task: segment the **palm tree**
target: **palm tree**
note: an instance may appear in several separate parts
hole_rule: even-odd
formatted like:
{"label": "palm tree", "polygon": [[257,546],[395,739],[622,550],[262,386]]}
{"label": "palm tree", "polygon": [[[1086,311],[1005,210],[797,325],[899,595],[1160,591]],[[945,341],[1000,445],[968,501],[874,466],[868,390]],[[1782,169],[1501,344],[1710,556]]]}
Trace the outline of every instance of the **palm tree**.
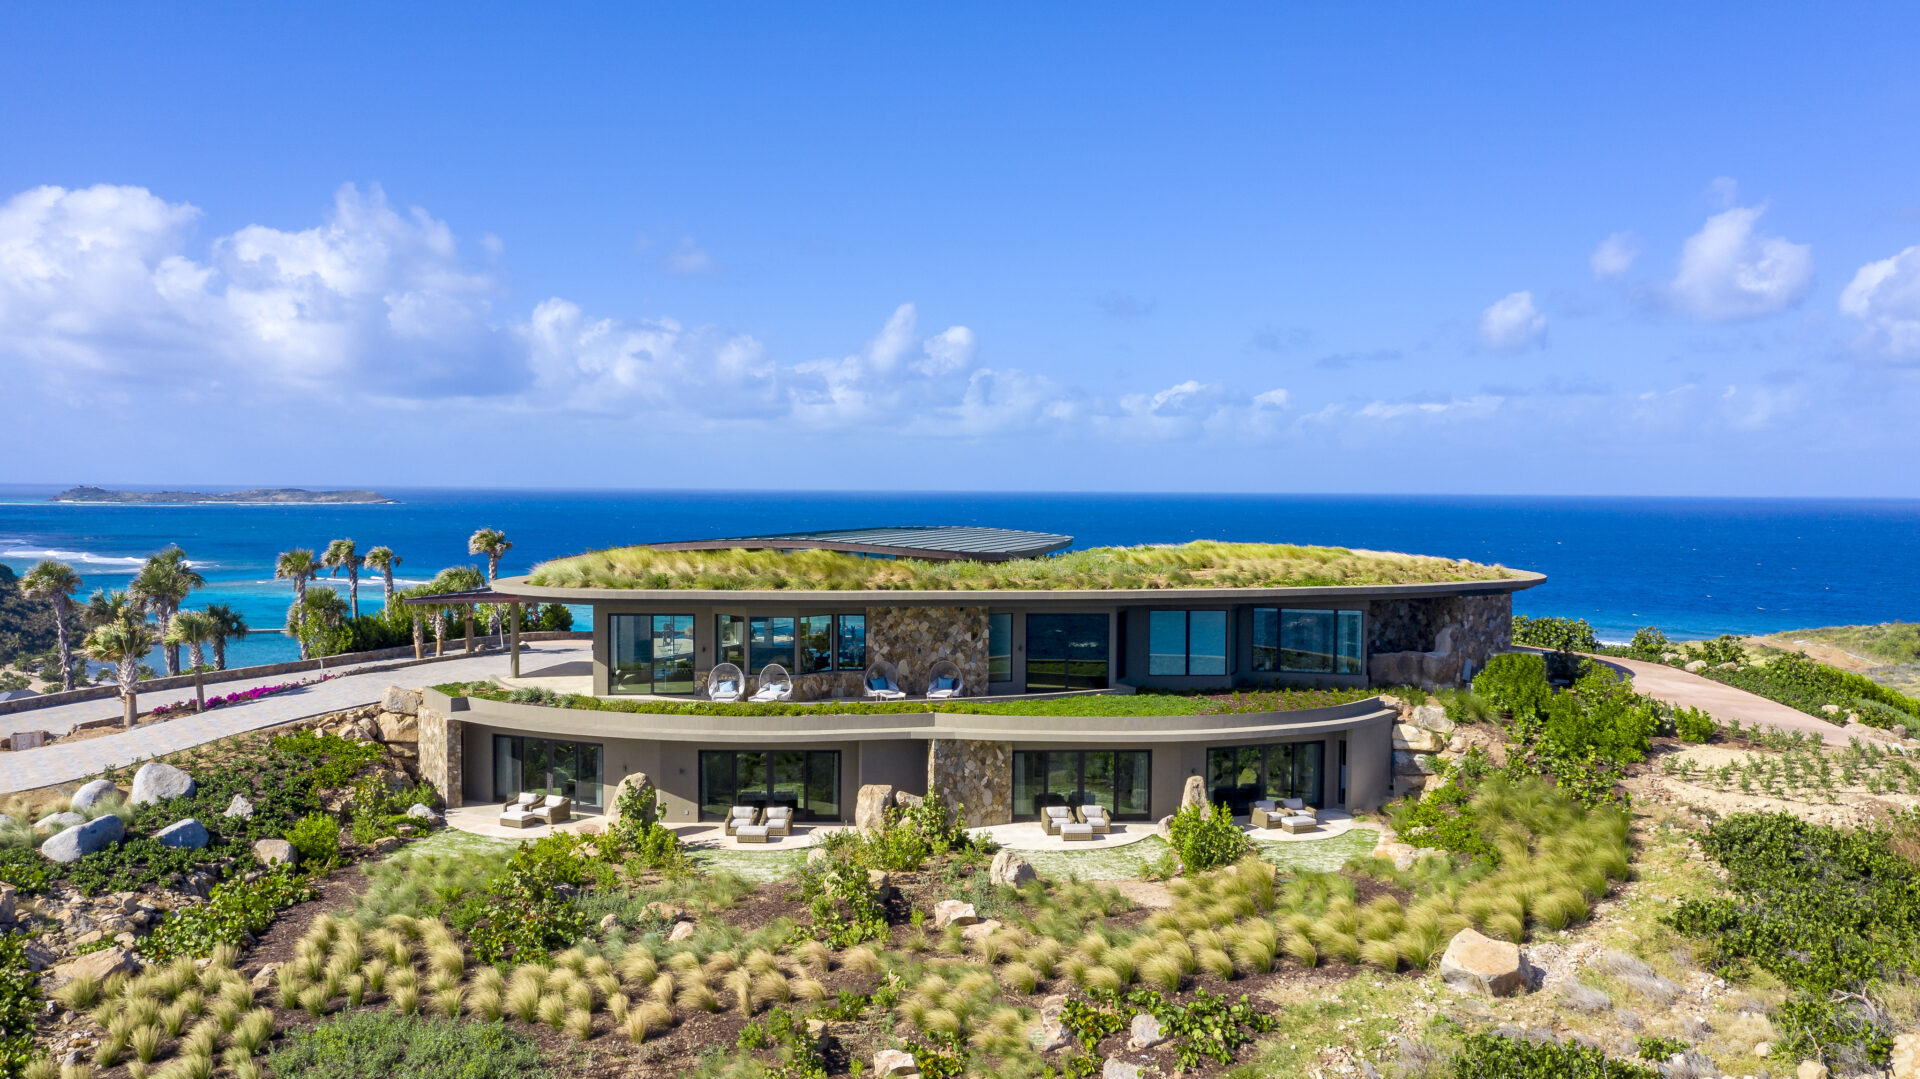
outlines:
{"label": "palm tree", "polygon": [[124,608],[122,616],[95,627],[88,635],[83,645],[85,653],[95,660],[113,665],[124,709],[124,725],[128,730],[134,727],[137,714],[137,690],[140,661],[154,645],[155,637],[151,627],[137,608],[129,605]]}
{"label": "palm tree", "polygon": [[[485,587],[486,581],[475,567],[450,567],[441,571],[423,588],[422,595],[433,595],[475,591]],[[435,655],[443,655],[445,634],[452,607],[436,607],[431,609],[435,642]]]}
{"label": "palm tree", "polygon": [[220,639],[224,626],[220,621],[204,611],[183,610],[175,614],[165,635],[166,642],[175,647],[184,644],[188,647],[198,711],[205,712],[205,700],[202,678],[204,663],[204,649],[207,644]]}
{"label": "palm tree", "polygon": [[387,546],[376,546],[367,553],[364,560],[365,569],[380,571],[383,579],[383,614],[391,614],[395,598],[394,569],[403,561]]}
{"label": "palm tree", "polygon": [[83,584],[82,578],[70,565],[52,560],[42,560],[20,579],[20,585],[27,596],[47,600],[52,608],[57,634],[57,646],[62,674],[62,691],[74,689],[71,625],[75,611],[73,597]]}
{"label": "palm tree", "polygon": [[320,661],[320,669],[324,670],[325,657],[342,650],[341,639],[344,635],[348,605],[336,590],[330,587],[320,587],[307,593],[299,607],[290,610],[287,630],[301,641],[304,650],[311,644]]}
{"label": "palm tree", "polygon": [[250,631],[243,615],[226,604],[212,604],[205,609],[205,613],[219,623],[220,631],[212,640],[216,669],[225,671],[226,667],[226,645],[230,639],[244,639]]}
{"label": "palm tree", "polygon": [[[288,618],[290,626],[297,617],[297,612],[304,606],[308,582],[317,575],[320,566],[312,549],[293,549],[280,554],[276,562],[274,578],[292,580],[294,589],[294,599],[289,608]],[[309,658],[307,643],[303,640],[299,641],[300,659]]]}
{"label": "palm tree", "polygon": [[[165,637],[172,618],[191,591],[206,584],[205,578],[191,567],[182,549],[175,545],[150,557],[131,583],[130,591],[146,603],[154,613],[161,636]],[[164,653],[166,673],[170,676],[179,674],[179,650],[177,645],[167,644]]]}
{"label": "palm tree", "polygon": [[144,619],[146,608],[144,601],[124,590],[96,590],[89,599],[88,603],[82,614],[82,621],[90,628],[97,628],[130,618]]}
{"label": "palm tree", "polygon": [[[513,545],[499,529],[483,528],[474,532],[469,538],[469,554],[484,554],[487,559],[486,585],[490,587],[497,579],[499,563]],[[497,606],[492,606],[489,616],[489,634],[499,634],[501,614]]]}
{"label": "palm tree", "polygon": [[329,576],[335,576],[344,571],[348,579],[351,617],[355,619],[359,618],[357,593],[359,572],[361,563],[355,542],[351,538],[331,540],[321,559],[322,564],[329,569]]}

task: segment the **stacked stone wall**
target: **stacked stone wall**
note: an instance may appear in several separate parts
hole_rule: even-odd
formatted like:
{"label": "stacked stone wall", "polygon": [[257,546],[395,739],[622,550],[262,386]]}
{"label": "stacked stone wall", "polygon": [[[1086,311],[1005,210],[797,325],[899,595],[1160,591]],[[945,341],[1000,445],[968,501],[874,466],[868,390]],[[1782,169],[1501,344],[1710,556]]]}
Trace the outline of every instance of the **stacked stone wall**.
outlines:
{"label": "stacked stone wall", "polygon": [[874,607],[867,610],[869,660],[884,660],[894,665],[900,688],[917,697],[924,692],[936,664],[945,659],[954,663],[961,675],[964,696],[984,695],[987,684],[988,619],[986,607]]}
{"label": "stacked stone wall", "polygon": [[[1442,666],[1445,676],[1398,679],[1445,685],[1459,684],[1463,672],[1478,671],[1492,656],[1510,647],[1512,594],[1502,592],[1490,594],[1372,601],[1368,611],[1369,640],[1368,651],[1374,661],[1393,656],[1434,651],[1440,631],[1452,627],[1451,650]],[[1370,671],[1379,664],[1370,660]]]}
{"label": "stacked stone wall", "polygon": [[449,809],[463,805],[463,744],[464,724],[430,706],[422,704],[418,712],[419,768],[422,778],[433,786]]}
{"label": "stacked stone wall", "polygon": [[965,805],[965,825],[975,827],[1010,823],[1012,813],[1012,743],[965,739],[932,739],[929,746],[927,791],[951,804]]}

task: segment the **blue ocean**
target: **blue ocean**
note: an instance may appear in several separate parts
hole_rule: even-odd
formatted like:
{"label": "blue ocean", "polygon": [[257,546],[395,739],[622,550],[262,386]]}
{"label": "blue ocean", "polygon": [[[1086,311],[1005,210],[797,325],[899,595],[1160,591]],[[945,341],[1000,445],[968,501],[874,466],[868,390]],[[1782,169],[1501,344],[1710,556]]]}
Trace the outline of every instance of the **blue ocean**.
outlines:
{"label": "blue ocean", "polygon": [[[1067,533],[1081,546],[1215,539],[1308,543],[1448,555],[1543,572],[1547,583],[1516,595],[1516,612],[1586,617],[1606,639],[1624,639],[1649,624],[1681,638],[1920,618],[1920,500],[1784,500],[1754,499],[1100,494],[432,490],[381,489],[399,504],[355,506],[89,505],[46,502],[57,486],[0,485],[0,559],[19,572],[45,556],[69,561],[93,587],[122,588],[145,556],[172,543],[183,547],[210,582],[188,604],[234,603],[258,627],[280,627],[291,589],[270,576],[277,552],[298,546],[322,549],[331,538],[352,537],[363,551],[384,544],[401,556],[400,576],[408,583],[423,581],[445,566],[475,564],[464,543],[476,527],[501,528],[515,544],[501,571],[514,575],[549,557],[642,542],[838,527],[911,524],[987,525]],[[232,648],[230,663],[270,662],[297,653],[287,637],[266,632]],[[379,606],[379,580],[362,577],[362,611]]]}

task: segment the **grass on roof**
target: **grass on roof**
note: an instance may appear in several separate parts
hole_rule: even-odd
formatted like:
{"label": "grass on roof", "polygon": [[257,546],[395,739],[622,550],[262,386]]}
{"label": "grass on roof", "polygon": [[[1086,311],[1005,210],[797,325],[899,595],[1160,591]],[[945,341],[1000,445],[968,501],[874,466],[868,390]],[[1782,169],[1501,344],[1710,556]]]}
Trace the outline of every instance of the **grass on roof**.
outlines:
{"label": "grass on roof", "polygon": [[535,586],[571,588],[737,590],[1029,590],[1305,587],[1431,583],[1507,579],[1518,575],[1505,567],[1447,558],[1331,547],[1197,541],[1185,544],[1095,548],[1039,558],[993,562],[868,559],[845,553],[811,550],[786,553],[762,550],[664,551],[646,547],[617,548],[553,560],[537,566],[528,581]]}
{"label": "grass on roof", "polygon": [[[875,702],[860,700],[826,700],[815,702],[716,702],[700,700],[618,699],[575,694],[552,694],[517,702],[582,710],[640,714],[741,716],[860,715],[945,713],[1052,716],[1088,716],[1111,717],[1280,712],[1334,707],[1367,699],[1382,691],[1363,687],[1283,688],[1204,693],[1079,694],[1054,697],[991,701],[964,700]],[[493,681],[439,684],[433,688],[452,697],[472,697],[500,702],[513,701],[513,693]]]}

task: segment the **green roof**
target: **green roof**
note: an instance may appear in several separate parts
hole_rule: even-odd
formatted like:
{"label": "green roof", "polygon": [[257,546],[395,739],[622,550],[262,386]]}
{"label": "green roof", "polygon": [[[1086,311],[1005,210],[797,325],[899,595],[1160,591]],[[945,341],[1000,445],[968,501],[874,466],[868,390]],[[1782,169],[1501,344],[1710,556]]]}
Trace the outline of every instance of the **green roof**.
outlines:
{"label": "green roof", "polygon": [[877,559],[822,549],[774,549],[668,550],[653,545],[619,548],[556,559],[537,566],[525,584],[558,589],[876,591],[1065,590],[1294,587],[1396,585],[1509,580],[1529,576],[1503,567],[1447,558],[1331,547],[1197,541],[1186,544],[1091,548],[1044,557],[986,561],[965,560]]}
{"label": "green roof", "polygon": [[1037,557],[1071,546],[1073,537],[1059,534],[975,526],[897,526],[889,527],[829,530],[657,543],[650,546],[660,550],[824,550],[858,554],[938,560],[959,559],[990,561]]}

